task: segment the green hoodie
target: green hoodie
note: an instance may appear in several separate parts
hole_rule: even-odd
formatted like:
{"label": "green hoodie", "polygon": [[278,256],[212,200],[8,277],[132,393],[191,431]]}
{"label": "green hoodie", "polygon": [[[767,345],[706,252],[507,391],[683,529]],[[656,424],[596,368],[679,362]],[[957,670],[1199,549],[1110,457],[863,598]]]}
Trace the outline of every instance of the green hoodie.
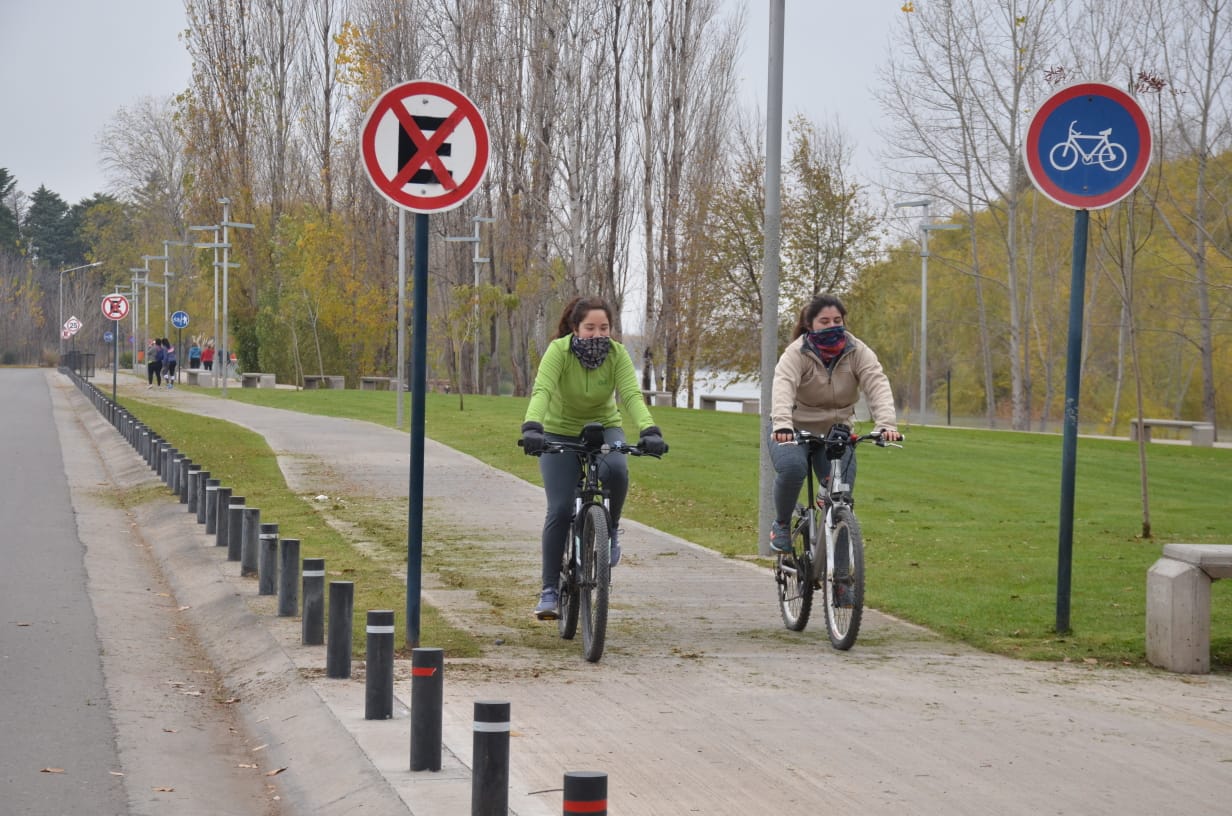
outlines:
{"label": "green hoodie", "polygon": [[620,427],[623,422],[613,393],[619,390],[625,413],[633,418],[639,431],[655,424],[645,404],[629,354],[622,344],[614,340],[604,363],[594,370],[585,368],[571,351],[572,334],[551,341],[539,365],[525,419],[541,423],[547,433],[575,437],[588,422],[600,422],[606,427]]}

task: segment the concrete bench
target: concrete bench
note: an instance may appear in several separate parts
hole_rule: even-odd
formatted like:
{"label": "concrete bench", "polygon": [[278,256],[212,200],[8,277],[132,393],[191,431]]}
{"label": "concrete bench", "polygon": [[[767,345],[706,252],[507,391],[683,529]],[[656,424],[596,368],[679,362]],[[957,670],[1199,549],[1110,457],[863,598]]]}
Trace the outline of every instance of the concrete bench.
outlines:
{"label": "concrete bench", "polygon": [[1208,673],[1210,669],[1210,609],[1211,581],[1232,576],[1232,545],[1190,544],[1169,543],[1164,546],[1162,557],[1154,563],[1148,572],[1146,606],[1146,657],[1150,664],[1176,672],[1187,673]]}
{"label": "concrete bench", "polygon": [[303,387],[305,390],[326,389],[331,389],[340,390],[345,389],[345,377],[340,375],[303,375]]}
{"label": "concrete bench", "polygon": [[248,372],[240,374],[242,388],[276,388],[276,375],[271,373],[259,373]]}
{"label": "concrete bench", "polygon": [[390,390],[391,377],[366,376],[360,378],[360,386],[361,390]]}
{"label": "concrete bench", "polygon": [[[212,376],[212,372],[201,369],[187,369],[183,372],[185,375],[187,384],[193,386],[197,386],[210,383]],[[202,380],[204,377],[204,383]]]}
{"label": "concrete bench", "polygon": [[646,404],[652,406],[671,406],[673,393],[669,391],[643,389],[642,391]]}
{"label": "concrete bench", "polygon": [[756,398],[749,398],[729,397],[717,395],[701,395],[698,397],[700,410],[717,410],[717,403],[733,403],[740,404],[743,413],[756,414],[760,413],[760,400]]}
{"label": "concrete bench", "polygon": [[1190,441],[1193,446],[1214,447],[1214,425],[1206,422],[1196,421],[1153,419],[1141,419],[1141,430],[1138,419],[1130,419],[1130,439],[1136,441],[1141,433],[1143,439],[1147,442],[1151,442],[1151,427],[1157,427],[1190,431]]}

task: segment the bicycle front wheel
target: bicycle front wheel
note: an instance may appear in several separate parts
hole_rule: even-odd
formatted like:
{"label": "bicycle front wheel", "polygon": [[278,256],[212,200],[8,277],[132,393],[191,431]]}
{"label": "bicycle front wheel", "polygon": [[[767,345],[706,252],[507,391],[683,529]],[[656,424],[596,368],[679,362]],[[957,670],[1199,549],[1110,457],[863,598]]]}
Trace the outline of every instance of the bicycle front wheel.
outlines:
{"label": "bicycle front wheel", "polygon": [[828,634],[833,648],[846,651],[854,645],[861,625],[864,590],[864,548],[862,534],[857,520],[850,507],[840,506],[833,509],[834,528],[830,531],[834,544],[834,561],[826,565],[826,577],[824,583],[824,601]]}
{"label": "bicycle front wheel", "polygon": [[811,576],[808,514],[817,512],[812,510],[807,511],[798,505],[792,521],[792,541],[794,553],[790,554],[779,554],[776,559],[775,575],[780,609],[785,628],[794,631],[803,631],[809,621],[813,599],[814,583]]}
{"label": "bicycle front wheel", "polygon": [[578,587],[578,573],[575,554],[578,538],[575,526],[569,530],[570,540],[565,549],[562,560],[561,571],[558,586],[558,594],[560,610],[558,622],[558,631],[562,639],[573,639],[576,633],[579,614]]}
{"label": "bicycle front wheel", "polygon": [[591,662],[596,662],[601,658],[604,648],[610,586],[610,540],[606,513],[600,505],[589,505],[584,510],[580,572],[578,586],[583,636],[583,649],[585,658]]}

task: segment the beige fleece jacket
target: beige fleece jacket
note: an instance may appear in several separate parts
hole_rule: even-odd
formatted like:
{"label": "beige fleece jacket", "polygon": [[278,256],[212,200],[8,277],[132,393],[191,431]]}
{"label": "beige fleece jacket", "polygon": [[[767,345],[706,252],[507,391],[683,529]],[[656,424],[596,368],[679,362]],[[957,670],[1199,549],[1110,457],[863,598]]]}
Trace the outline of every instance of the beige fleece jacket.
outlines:
{"label": "beige fleece jacket", "polygon": [[834,423],[842,422],[850,426],[854,424],[854,409],[862,390],[877,429],[896,429],[896,414],[890,384],[876,355],[871,348],[847,331],[847,347],[831,369],[827,370],[816,353],[807,344],[803,334],[787,346],[776,365],[772,387],[771,431],[784,428],[803,429],[818,434],[825,434]]}

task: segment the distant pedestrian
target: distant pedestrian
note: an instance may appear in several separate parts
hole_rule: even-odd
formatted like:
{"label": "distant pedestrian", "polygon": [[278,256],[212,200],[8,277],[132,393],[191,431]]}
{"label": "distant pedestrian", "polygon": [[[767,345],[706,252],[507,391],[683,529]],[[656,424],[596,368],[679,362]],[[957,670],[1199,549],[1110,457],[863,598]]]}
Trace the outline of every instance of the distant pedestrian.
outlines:
{"label": "distant pedestrian", "polygon": [[163,348],[163,379],[168,389],[172,389],[175,381],[176,357],[176,351],[174,346],[170,342],[168,338],[162,338],[160,342]]}
{"label": "distant pedestrian", "polygon": [[148,383],[147,388],[152,388],[155,384],[156,379],[158,385],[162,386],[163,350],[161,346],[156,340],[151,339],[146,350],[147,376]]}
{"label": "distant pedestrian", "polygon": [[208,342],[201,353],[201,363],[205,371],[212,371],[215,352],[212,342]]}
{"label": "distant pedestrian", "polygon": [[202,349],[196,340],[193,340],[188,353],[190,369],[198,369],[201,367]]}

